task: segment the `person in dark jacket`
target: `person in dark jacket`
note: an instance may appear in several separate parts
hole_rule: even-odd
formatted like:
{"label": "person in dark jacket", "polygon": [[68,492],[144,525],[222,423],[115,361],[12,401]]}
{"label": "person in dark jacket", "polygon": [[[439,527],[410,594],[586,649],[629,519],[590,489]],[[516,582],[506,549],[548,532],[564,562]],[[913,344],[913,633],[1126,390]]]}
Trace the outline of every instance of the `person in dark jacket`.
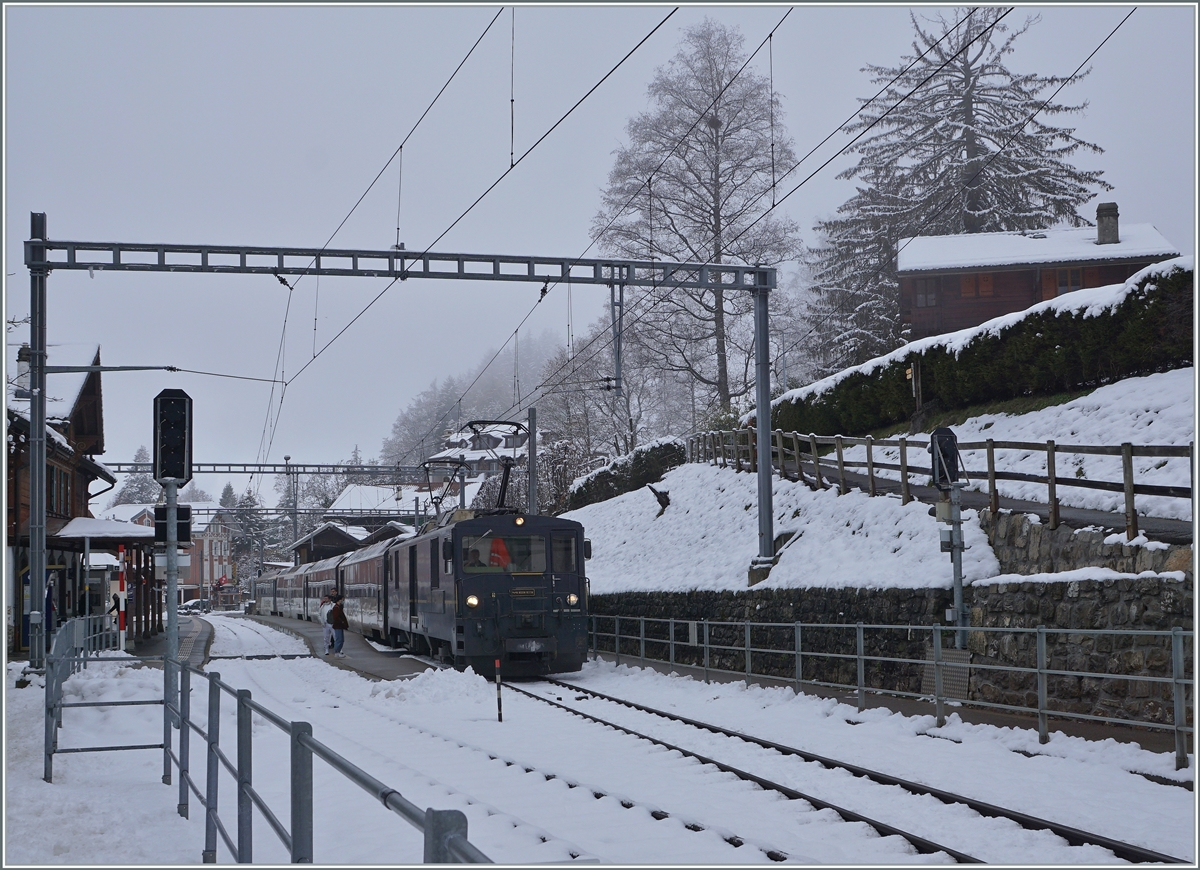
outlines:
{"label": "person in dark jacket", "polygon": [[344,597],[339,593],[334,592],[332,596],[334,603],[329,616],[329,622],[333,630],[334,649],[333,656],[342,658],[346,657],[342,650],[344,642],[344,632],[349,626],[343,608]]}

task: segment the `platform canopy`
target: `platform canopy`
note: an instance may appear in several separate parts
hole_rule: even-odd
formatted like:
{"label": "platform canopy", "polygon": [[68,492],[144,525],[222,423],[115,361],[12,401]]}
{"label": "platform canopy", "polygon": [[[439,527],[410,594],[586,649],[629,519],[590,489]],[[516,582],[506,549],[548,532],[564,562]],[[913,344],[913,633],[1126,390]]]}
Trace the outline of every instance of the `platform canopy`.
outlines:
{"label": "platform canopy", "polygon": [[90,539],[94,544],[136,542],[143,543],[153,540],[155,532],[154,527],[134,523],[103,519],[76,517],[51,537],[58,539]]}

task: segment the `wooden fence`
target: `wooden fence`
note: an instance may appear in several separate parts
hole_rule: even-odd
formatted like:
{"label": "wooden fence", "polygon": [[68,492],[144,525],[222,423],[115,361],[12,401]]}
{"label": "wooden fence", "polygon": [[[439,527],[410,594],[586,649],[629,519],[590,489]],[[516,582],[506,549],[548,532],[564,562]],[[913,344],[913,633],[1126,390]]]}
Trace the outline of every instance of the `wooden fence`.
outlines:
{"label": "wooden fence", "polygon": [[[986,450],[987,471],[965,470],[968,478],[980,480],[986,477],[992,513],[1000,509],[996,481],[1005,480],[1046,484],[1050,529],[1059,527],[1058,486],[1066,486],[1124,493],[1127,540],[1138,536],[1135,494],[1191,499],[1194,485],[1186,487],[1137,483],[1134,479],[1133,457],[1187,458],[1194,476],[1193,441],[1188,446],[1136,445],[1127,442],[1118,446],[1060,445],[1052,440],[1044,442],[986,441],[957,443],[959,451]],[[908,464],[908,450],[915,448],[928,457],[928,441],[905,438],[883,439],[809,435],[773,430],[771,452],[772,467],[786,479],[802,481],[814,489],[832,487],[836,476],[839,495],[849,491],[846,469],[863,469],[868,481],[868,495],[877,496],[877,469],[898,471],[902,503],[911,501],[910,474],[932,475],[931,467]],[[687,438],[688,459],[752,472],[757,466],[756,430],[750,429],[698,433]],[[1123,473],[1121,482],[1056,476],[1057,455],[1064,453],[1121,456]],[[1046,474],[995,470],[995,450],[1017,450],[1045,454]],[[875,448],[899,448],[899,464],[875,461]],[[866,446],[866,461],[846,460],[844,454],[846,447]]]}

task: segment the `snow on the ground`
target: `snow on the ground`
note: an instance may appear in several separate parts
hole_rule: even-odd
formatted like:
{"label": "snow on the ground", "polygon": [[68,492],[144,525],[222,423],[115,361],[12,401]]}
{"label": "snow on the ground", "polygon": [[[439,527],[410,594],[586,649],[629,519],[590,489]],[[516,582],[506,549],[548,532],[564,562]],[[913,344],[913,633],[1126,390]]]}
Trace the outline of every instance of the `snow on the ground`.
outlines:
{"label": "snow on the ground", "polygon": [[[899,840],[744,783],[696,762],[505,690],[503,723],[497,721],[494,685],[469,672],[429,671],[409,680],[370,681],[318,659],[225,659],[208,667],[285,719],[311,722],[314,737],[422,807],[459,808],[467,815],[470,839],[497,862],[521,865],[591,859],[604,863],[769,864],[763,849],[783,849],[795,862],[848,864],[947,863],[948,855],[921,856]],[[1191,792],[1140,775],[1190,782],[1192,771],[1174,772],[1172,756],[1113,741],[1086,741],[1056,732],[1041,746],[1035,730],[965,724],[954,714],[940,730],[930,717],[907,717],[878,708],[865,711],[787,689],[713,683],[594,661],[570,679],[580,685],[1031,813],[1192,860],[1195,816]],[[193,796],[189,820],[177,816],[178,784],[163,785],[161,751],[56,755],[53,785],[42,781],[43,694],[39,679],[16,689],[21,663],[8,665],[6,687],[5,864],[173,865],[198,863],[204,840],[204,812]],[[901,829],[941,829],[945,844],[994,863],[1113,863],[1116,857],[1095,847],[1072,849],[1057,838],[901,794],[747,747],[740,741],[670,725],[670,740],[819,795],[822,789],[844,801],[871,799]],[[421,835],[316,759],[315,861],[319,864],[421,863]],[[161,709],[98,707],[65,710],[59,746],[156,742],[162,738]],[[128,658],[91,666],[66,682],[67,700],[106,700],[154,697],[162,692],[161,669],[130,667]],[[287,824],[288,743],[273,724],[254,718],[254,786]],[[294,638],[261,626],[247,633],[247,619],[213,614],[215,647],[231,655],[259,653],[265,641],[285,653]],[[255,862],[286,863],[286,854],[260,816],[255,823]],[[234,709],[226,695],[220,729],[224,753],[234,758]],[[237,829],[231,779],[222,772],[221,816],[230,830]],[[192,710],[207,710],[206,681],[193,679]],[[199,737],[192,736],[192,768],[203,783]],[[589,703],[560,691],[563,701],[585,709]],[[233,863],[223,843],[217,861]],[[739,849],[725,841],[730,835],[746,841]]]}
{"label": "snow on the ground", "polygon": [[[1062,505],[1119,513],[1124,511],[1124,493],[1079,488],[1068,485],[1073,478],[1122,482],[1122,457],[1065,452],[1064,445],[1118,446],[1126,441],[1138,445],[1186,446],[1195,439],[1195,379],[1193,367],[1118,381],[1066,403],[1022,415],[989,414],[971,418],[952,428],[960,443],[988,440],[1042,443],[1056,441],[1057,498]],[[1188,458],[1133,457],[1135,481],[1140,484],[1189,487],[1191,482]],[[998,450],[994,450],[996,470],[1046,475],[1045,451]],[[1190,520],[1193,512],[1190,499],[1137,495],[1137,511],[1143,515]],[[1001,496],[1046,503],[1048,490],[1044,483],[997,481]],[[982,473],[966,488],[987,492],[987,450],[962,451],[966,469]],[[873,448],[874,461],[899,465],[899,448]],[[844,450],[846,461],[866,462],[866,446],[858,446]],[[923,451],[909,450],[909,463],[927,465],[928,457]],[[876,475],[899,480],[899,471],[876,469]],[[927,442],[928,434],[913,437]]]}
{"label": "snow on the ground", "polygon": [[[758,550],[757,476],[700,464],[688,464],[669,471],[655,488],[669,493],[671,503],[661,515],[655,495],[644,488],[564,515],[582,523],[594,549],[588,568],[592,594],[638,591],[745,590],[748,566]],[[767,580],[755,588],[842,587],[950,588],[953,577],[949,555],[940,551],[939,528],[944,527],[928,514],[929,506],[914,501],[904,506],[898,497],[870,497],[856,490],[839,497],[834,489],[812,492],[806,485],[775,478],[773,499],[775,534],[794,529],[798,536],[785,548]],[[970,581],[998,574],[999,564],[977,522],[976,511],[963,510],[963,528],[967,549],[963,556],[964,579]]]}

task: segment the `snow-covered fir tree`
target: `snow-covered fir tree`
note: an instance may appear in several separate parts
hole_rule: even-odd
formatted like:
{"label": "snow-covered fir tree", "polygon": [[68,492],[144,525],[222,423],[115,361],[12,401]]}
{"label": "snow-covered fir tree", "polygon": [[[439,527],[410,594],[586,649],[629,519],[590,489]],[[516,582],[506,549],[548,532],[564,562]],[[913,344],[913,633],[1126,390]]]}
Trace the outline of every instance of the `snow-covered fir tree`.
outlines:
{"label": "snow-covered fir tree", "polygon": [[860,160],[838,177],[856,181],[857,193],[838,209],[838,216],[813,227],[821,240],[806,256],[823,303],[808,318],[824,352],[825,371],[837,370],[896,347],[901,341],[895,258],[902,239],[916,236],[1040,229],[1058,224],[1087,225],[1077,210],[1101,189],[1112,189],[1099,171],[1080,170],[1067,161],[1081,150],[1101,153],[1102,149],[1075,136],[1074,128],[1052,126],[1047,119],[1082,112],[1088,103],[1069,105],[1052,100],[1060,88],[1080,81],[1090,70],[1066,78],[1011,71],[1006,64],[1015,42],[1039,19],[1034,15],[1010,30],[1005,7],[981,7],[958,9],[927,18],[911,14],[914,36],[912,51],[895,67],[870,65],[864,68],[883,92],[869,101],[846,132],[864,135],[850,149]]}
{"label": "snow-covered fir tree", "polygon": [[[127,476],[108,504],[109,508],[124,504],[152,504],[157,503],[162,487],[155,481],[150,473],[132,473]],[[151,458],[148,449],[141,445],[135,453],[133,463],[151,463]]]}

